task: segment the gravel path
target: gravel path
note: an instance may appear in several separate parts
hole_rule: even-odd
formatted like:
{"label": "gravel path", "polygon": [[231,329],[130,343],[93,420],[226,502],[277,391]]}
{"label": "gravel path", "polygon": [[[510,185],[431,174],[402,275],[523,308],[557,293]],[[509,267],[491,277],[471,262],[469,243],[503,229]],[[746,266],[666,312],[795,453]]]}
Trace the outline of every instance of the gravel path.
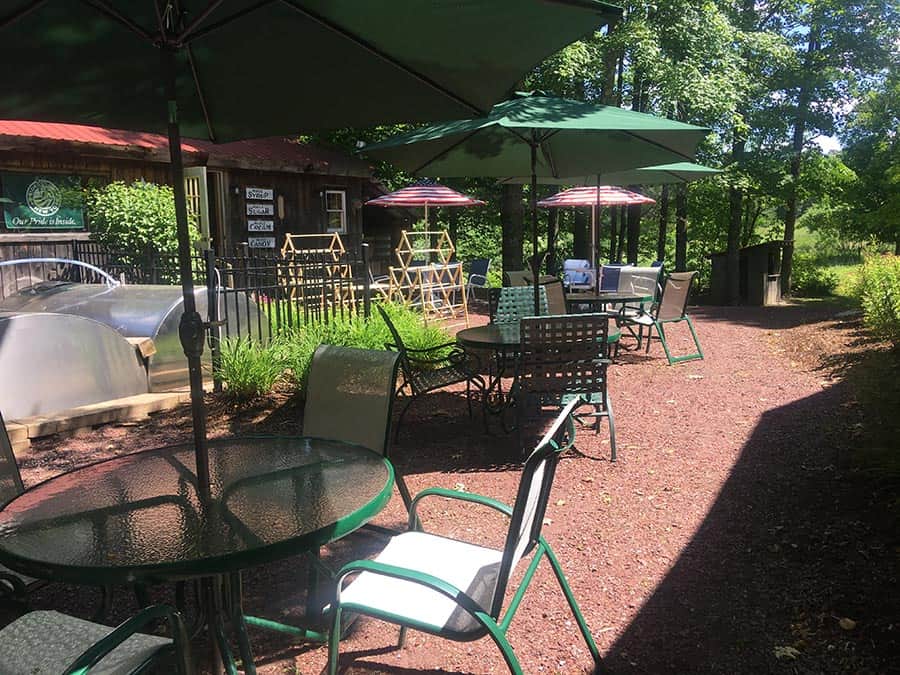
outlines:
{"label": "gravel path", "polygon": [[[823,306],[786,306],[775,308],[698,308],[694,313],[706,359],[669,367],[656,344],[648,355],[625,351],[611,369],[610,390],[616,415],[620,460],[611,464],[605,427],[597,437],[585,429],[559,466],[544,533],[560,559],[610,671],[615,673],[890,672],[897,639],[896,556],[873,525],[859,480],[847,475],[845,462],[858,414],[846,384],[817,366],[828,355],[840,357],[851,341],[853,328],[830,319],[837,310]],[[393,455],[412,491],[433,485],[470,490],[512,502],[518,478],[511,438],[502,434],[495,420],[491,436],[467,417],[461,397],[437,393],[414,404]],[[396,628],[363,619],[342,646],[343,662],[351,673],[407,673],[410,669],[449,673],[506,672],[500,656],[488,639],[459,645],[411,631],[406,649],[395,650]],[[537,575],[508,635],[528,673],[577,673],[590,671],[591,662],[548,567]],[[79,463],[183,438],[190,423],[185,408],[136,425],[107,426],[71,439],[48,439],[37,444],[22,468],[27,484]],[[249,612],[279,618],[299,616],[304,600],[305,565],[298,559],[256,569],[246,580]],[[249,409],[233,410],[220,402],[211,402],[214,434],[266,430],[297,432],[300,422],[296,403],[281,396]],[[287,637],[253,633],[261,673],[318,673],[325,664],[325,649],[292,644]],[[496,544],[500,523],[486,518],[464,521],[459,511],[442,507],[423,513],[427,529]],[[92,592],[52,585],[34,595],[34,607],[61,606],[86,615],[91,612]],[[377,537],[359,534],[345,539],[326,554],[333,564],[370,553],[382,544]],[[404,520],[399,497],[377,519],[382,525],[399,526]],[[135,611],[133,600],[123,591],[117,595],[117,616]],[[684,335],[674,337],[675,350],[687,348]],[[166,588],[153,591],[166,600]]]}

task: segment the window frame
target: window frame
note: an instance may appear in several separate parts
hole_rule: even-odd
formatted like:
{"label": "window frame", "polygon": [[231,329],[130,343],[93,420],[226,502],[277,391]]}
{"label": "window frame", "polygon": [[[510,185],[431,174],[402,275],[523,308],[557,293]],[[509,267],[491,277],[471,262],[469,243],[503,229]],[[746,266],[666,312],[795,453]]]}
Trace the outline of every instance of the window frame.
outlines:
{"label": "window frame", "polygon": [[[331,233],[335,232],[346,235],[348,223],[347,200],[347,190],[342,188],[325,188],[323,193],[325,217],[324,229],[326,233]],[[341,195],[341,209],[329,209],[329,196],[333,194]],[[331,227],[330,220],[330,213],[341,213],[341,226],[338,228]]]}

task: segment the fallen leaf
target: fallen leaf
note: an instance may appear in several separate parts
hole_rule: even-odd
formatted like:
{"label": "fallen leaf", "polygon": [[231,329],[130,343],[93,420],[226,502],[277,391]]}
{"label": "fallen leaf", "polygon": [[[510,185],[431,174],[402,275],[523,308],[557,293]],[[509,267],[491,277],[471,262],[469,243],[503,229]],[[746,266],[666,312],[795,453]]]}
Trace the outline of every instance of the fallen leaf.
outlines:
{"label": "fallen leaf", "polygon": [[561,499],[556,501],[556,506],[564,506],[566,503],[567,502],[563,499]]}
{"label": "fallen leaf", "polygon": [[774,649],[774,654],[777,659],[781,659],[794,660],[800,656],[800,652],[792,646],[776,646]]}
{"label": "fallen leaf", "polygon": [[853,620],[849,618],[845,617],[839,620],[839,624],[842,629],[849,631],[855,629],[857,623]]}

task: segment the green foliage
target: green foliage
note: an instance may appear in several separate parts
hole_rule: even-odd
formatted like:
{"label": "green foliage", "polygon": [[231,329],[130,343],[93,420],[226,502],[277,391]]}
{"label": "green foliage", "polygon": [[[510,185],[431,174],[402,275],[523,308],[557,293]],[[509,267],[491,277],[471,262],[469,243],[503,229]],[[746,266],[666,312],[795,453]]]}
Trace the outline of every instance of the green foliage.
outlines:
{"label": "green foliage", "polygon": [[[153,251],[162,255],[177,254],[177,237],[174,195],[172,187],[140,181],[128,185],[120,180],[101,187],[88,187],[85,191],[85,202],[93,236],[117,251],[121,251],[131,258],[123,262],[136,262],[142,257]],[[190,232],[192,241],[199,237],[194,222],[190,222]]]}
{"label": "green foliage", "polygon": [[793,256],[792,287],[797,296],[818,297],[832,295],[837,287],[839,279],[836,274],[818,263],[813,256],[798,253]]}
{"label": "green foliage", "polygon": [[863,309],[866,325],[878,335],[891,341],[895,346],[900,345],[900,256],[885,255],[866,258],[859,275],[856,293]]}
{"label": "green foliage", "polygon": [[265,346],[245,338],[227,338],[221,341],[221,356],[217,374],[226,386],[225,391],[226,396],[238,402],[246,402],[269,392],[284,372],[285,365],[278,342]]}
{"label": "green foliage", "polygon": [[[347,314],[329,321],[313,321],[294,328],[277,341],[273,348],[286,369],[292,382],[300,388],[304,387],[312,357],[319,345],[328,344],[366,349],[382,350],[393,341],[387,326],[376,311],[368,318],[352,314]],[[451,339],[444,329],[435,324],[425,325],[421,314],[405,306],[386,302],[384,308],[397,328],[407,347],[413,349],[423,349],[447,343]]]}

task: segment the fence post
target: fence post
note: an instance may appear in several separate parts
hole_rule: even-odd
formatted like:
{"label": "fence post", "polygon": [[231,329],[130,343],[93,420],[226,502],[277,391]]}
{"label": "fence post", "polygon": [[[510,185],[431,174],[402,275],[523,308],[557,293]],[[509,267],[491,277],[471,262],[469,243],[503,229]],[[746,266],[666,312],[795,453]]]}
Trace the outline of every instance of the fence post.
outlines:
{"label": "fence post", "polygon": [[371,287],[370,280],[371,276],[370,271],[370,252],[368,243],[361,243],[363,275],[363,302],[364,316],[369,319],[371,311]]}
{"label": "fence post", "polygon": [[208,340],[210,348],[213,374],[213,384],[215,392],[222,392],[223,384],[219,374],[219,370],[221,359],[220,342],[219,335],[220,327],[218,323],[220,319],[218,308],[218,287],[216,275],[216,262],[214,250],[208,249],[203,252],[205,264],[207,287],[208,321],[210,325],[208,329]]}

